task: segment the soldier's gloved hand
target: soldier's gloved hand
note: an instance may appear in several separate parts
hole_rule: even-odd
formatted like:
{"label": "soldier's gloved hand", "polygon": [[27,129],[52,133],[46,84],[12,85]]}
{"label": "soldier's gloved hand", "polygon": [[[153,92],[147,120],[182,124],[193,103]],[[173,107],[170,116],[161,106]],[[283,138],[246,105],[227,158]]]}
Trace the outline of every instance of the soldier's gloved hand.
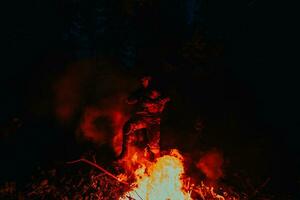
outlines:
{"label": "soldier's gloved hand", "polygon": [[165,102],[169,102],[171,99],[168,97],[167,97],[162,100]]}

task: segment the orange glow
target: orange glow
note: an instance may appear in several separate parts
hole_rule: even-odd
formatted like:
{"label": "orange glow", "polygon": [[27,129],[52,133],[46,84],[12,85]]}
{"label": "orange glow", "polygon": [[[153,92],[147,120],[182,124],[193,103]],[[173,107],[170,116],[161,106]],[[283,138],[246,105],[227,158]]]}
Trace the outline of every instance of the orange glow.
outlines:
{"label": "orange glow", "polygon": [[132,190],[123,195],[119,200],[139,199],[148,200],[165,200],[169,199],[174,200],[191,200],[190,194],[183,189],[183,181],[182,176],[184,173],[183,158],[177,150],[172,150],[169,155],[165,155],[159,158],[155,162],[148,164],[141,164],[135,171],[135,175],[136,181]]}
{"label": "orange glow", "polygon": [[128,115],[126,110],[121,106],[108,106],[105,108],[93,106],[87,106],[84,111],[81,122],[79,128],[80,132],[85,139],[93,142],[97,144],[102,144],[106,143],[111,145],[117,156],[121,152],[122,146],[122,138],[123,140],[122,131],[123,125],[128,119]]}
{"label": "orange glow", "polygon": [[113,126],[114,134],[112,142],[112,146],[117,156],[118,155],[121,153],[123,140],[123,125],[128,119],[128,114],[121,108],[118,109],[120,110],[114,110],[111,112],[112,116]]}
{"label": "orange glow", "polygon": [[222,153],[216,150],[211,150],[204,154],[198,162],[197,164],[197,168],[201,170],[205,175],[207,179],[213,182],[215,182],[222,177],[223,177],[223,165],[224,161],[223,158]]}

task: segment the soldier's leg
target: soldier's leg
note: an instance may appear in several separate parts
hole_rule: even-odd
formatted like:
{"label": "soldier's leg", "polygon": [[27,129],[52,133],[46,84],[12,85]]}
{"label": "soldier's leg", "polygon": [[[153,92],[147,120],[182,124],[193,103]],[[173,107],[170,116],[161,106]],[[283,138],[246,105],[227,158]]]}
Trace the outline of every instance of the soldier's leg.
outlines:
{"label": "soldier's leg", "polygon": [[125,123],[123,130],[123,138],[122,151],[120,155],[120,158],[122,158],[127,155],[128,149],[130,147],[134,145],[135,139],[135,131],[139,130],[140,129],[145,128],[145,123],[144,125],[143,121],[136,119],[131,119]]}
{"label": "soldier's leg", "polygon": [[119,154],[119,158],[123,158],[125,156],[128,149],[127,148],[130,142],[129,139],[130,132],[134,131],[132,129],[133,119],[129,119],[124,125],[123,128],[123,132],[122,130],[123,135],[122,150],[120,156]]}
{"label": "soldier's leg", "polygon": [[155,124],[151,124],[150,129],[148,131],[148,139],[149,141],[148,146],[150,150],[154,155],[155,157],[159,157],[160,155],[160,124],[158,123],[153,123]]}

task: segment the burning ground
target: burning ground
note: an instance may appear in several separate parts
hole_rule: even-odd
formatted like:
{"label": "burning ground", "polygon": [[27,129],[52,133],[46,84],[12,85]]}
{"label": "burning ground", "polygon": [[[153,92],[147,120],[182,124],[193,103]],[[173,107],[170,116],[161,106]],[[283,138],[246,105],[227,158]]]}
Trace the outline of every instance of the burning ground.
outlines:
{"label": "burning ground", "polygon": [[[37,174],[32,175],[32,179],[17,196],[15,184],[6,184],[1,191],[2,198],[9,199],[92,199],[98,200],[101,199],[109,199],[130,200],[134,199],[157,200],[164,200],[168,199],[181,200],[245,200],[253,198],[262,200],[273,199],[273,197],[260,191],[266,185],[269,180],[262,185],[250,194],[240,191],[222,183],[207,185],[203,181],[197,180],[193,177],[189,177],[185,172],[184,159],[180,153],[176,150],[172,150],[152,162],[149,162],[135,157],[136,161],[130,160],[125,162],[132,162],[136,166],[131,168],[132,171],[128,171],[124,172],[124,164],[116,163],[109,166],[105,169],[93,161],[82,159],[70,162],[66,165],[49,170],[37,171]],[[110,170],[119,175],[115,176],[106,170]]]}

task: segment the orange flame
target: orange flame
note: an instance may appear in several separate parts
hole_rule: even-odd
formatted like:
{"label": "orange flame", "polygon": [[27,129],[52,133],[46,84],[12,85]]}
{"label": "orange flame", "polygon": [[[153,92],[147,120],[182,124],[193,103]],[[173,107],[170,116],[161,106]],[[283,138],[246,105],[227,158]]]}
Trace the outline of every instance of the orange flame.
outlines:
{"label": "orange flame", "polygon": [[157,159],[156,162],[152,163],[148,166],[142,164],[135,172],[136,181],[134,189],[128,192],[119,199],[120,200],[138,199],[149,200],[164,200],[168,199],[177,200],[191,200],[190,194],[183,189],[183,182],[182,175],[184,174],[183,159],[177,150],[172,150],[170,155],[165,155]]}

